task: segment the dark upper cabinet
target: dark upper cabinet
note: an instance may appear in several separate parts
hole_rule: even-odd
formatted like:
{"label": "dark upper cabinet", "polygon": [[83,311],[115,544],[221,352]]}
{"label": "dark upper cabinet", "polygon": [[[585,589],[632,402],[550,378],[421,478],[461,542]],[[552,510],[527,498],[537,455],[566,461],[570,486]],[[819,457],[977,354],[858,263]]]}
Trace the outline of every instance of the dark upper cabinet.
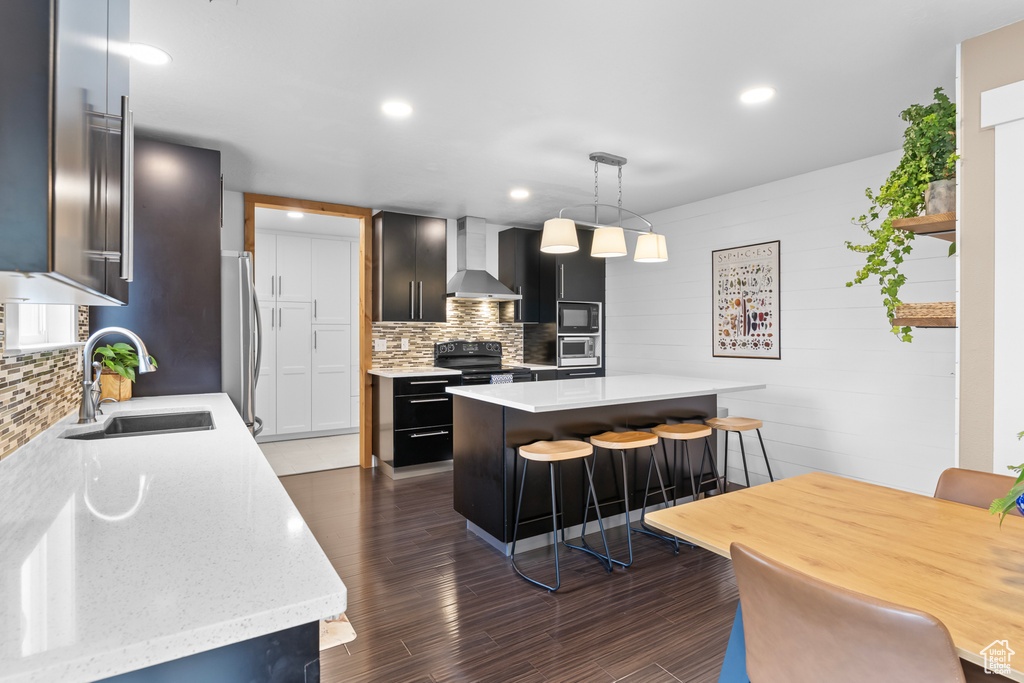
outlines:
{"label": "dark upper cabinet", "polygon": [[[159,364],[158,371],[145,376],[132,390],[139,396],[221,392],[221,359],[220,152],[140,137],[136,141],[134,218],[136,226],[135,245],[135,276],[132,286],[132,301],[124,307],[97,307],[90,310],[91,331],[110,326],[126,327],[139,335]],[[118,341],[115,335],[101,341],[105,344]]]}
{"label": "dark upper cabinet", "polygon": [[540,280],[539,276],[540,254],[540,231],[512,227],[499,233],[499,280],[510,289],[524,298],[514,303],[514,322],[540,323]]}
{"label": "dark upper cabinet", "polygon": [[[130,220],[122,220],[122,193],[129,208],[131,191],[123,192],[121,178],[131,174],[131,130],[126,101],[129,79],[129,0],[60,0],[51,3],[34,0],[8,0],[0,4],[0,111],[0,244],[0,300],[14,298],[39,303],[115,304],[127,302],[131,247]],[[38,275],[27,279],[23,273]]]}
{"label": "dark upper cabinet", "polygon": [[374,216],[373,249],[374,282],[373,293],[374,321],[446,322],[446,252],[446,219],[426,217],[390,212],[380,212]]}
{"label": "dark upper cabinet", "polygon": [[[605,259],[593,257],[590,253],[593,239],[593,231],[576,229],[580,249],[574,253],[553,255],[555,284],[556,289],[555,298],[559,301],[584,301],[603,302],[605,298]],[[545,254],[540,258],[544,259],[550,255]]]}

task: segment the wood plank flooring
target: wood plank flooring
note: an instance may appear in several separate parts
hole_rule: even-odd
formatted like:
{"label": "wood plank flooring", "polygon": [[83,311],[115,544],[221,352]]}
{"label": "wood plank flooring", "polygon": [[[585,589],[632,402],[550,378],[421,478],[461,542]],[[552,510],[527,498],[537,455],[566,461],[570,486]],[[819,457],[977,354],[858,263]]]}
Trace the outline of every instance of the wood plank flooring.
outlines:
{"label": "wood plank flooring", "polygon": [[[410,683],[487,682],[611,682],[644,683],[717,681],[738,599],[730,561],[703,550],[684,548],[675,557],[665,542],[634,533],[635,565],[607,574],[597,561],[581,552],[562,549],[562,588],[553,595],[517,577],[507,559],[466,529],[465,520],[452,510],[451,472],[395,482],[375,470],[348,469],[289,476],[280,479],[348,588],[348,615],[358,635],[353,642],[322,652],[322,681]],[[549,549],[521,555],[523,570],[554,579]],[[614,555],[625,556],[625,534],[620,529],[610,535]]]}

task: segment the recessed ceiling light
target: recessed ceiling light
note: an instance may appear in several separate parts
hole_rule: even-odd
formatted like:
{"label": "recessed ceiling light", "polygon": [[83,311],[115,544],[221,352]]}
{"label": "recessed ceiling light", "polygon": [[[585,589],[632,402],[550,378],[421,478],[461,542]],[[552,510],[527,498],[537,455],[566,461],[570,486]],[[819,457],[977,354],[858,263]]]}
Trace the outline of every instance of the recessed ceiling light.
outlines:
{"label": "recessed ceiling light", "polygon": [[152,65],[165,65],[172,61],[171,57],[168,53],[161,49],[150,45],[139,43],[131,43],[131,58],[139,62]]}
{"label": "recessed ceiling light", "polygon": [[299,219],[303,218],[303,213],[295,211],[289,211],[291,212],[287,212],[287,217],[295,219]]}
{"label": "recessed ceiling light", "polygon": [[408,117],[413,111],[411,106],[405,102],[394,100],[384,102],[381,107],[382,112],[387,115],[393,117]]}
{"label": "recessed ceiling light", "polygon": [[747,104],[761,103],[771,99],[775,96],[776,90],[771,87],[758,87],[744,91],[740,96],[741,101]]}
{"label": "recessed ceiling light", "polygon": [[530,193],[527,189],[521,188],[515,188],[510,191],[510,197],[514,199],[525,199],[529,197]]}

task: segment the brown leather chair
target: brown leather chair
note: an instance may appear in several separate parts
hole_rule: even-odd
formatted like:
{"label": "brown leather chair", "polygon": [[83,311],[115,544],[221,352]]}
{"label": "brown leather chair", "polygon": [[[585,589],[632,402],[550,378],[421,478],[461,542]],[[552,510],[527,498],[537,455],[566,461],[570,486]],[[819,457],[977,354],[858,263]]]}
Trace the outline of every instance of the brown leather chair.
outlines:
{"label": "brown leather chair", "polygon": [[[956,468],[949,468],[940,475],[934,497],[980,508],[988,509],[994,499],[1005,497],[1015,482],[1015,477],[980,471]],[[1012,508],[1009,514],[1020,516],[1020,512],[1016,508]]]}
{"label": "brown leather chair", "polygon": [[929,614],[835,586],[785,566],[741,544],[733,543],[730,548],[741,599],[747,670],[751,683],[903,683],[915,681],[966,683],[979,674],[990,683],[1008,679],[986,674],[971,665],[968,678],[945,626]]}

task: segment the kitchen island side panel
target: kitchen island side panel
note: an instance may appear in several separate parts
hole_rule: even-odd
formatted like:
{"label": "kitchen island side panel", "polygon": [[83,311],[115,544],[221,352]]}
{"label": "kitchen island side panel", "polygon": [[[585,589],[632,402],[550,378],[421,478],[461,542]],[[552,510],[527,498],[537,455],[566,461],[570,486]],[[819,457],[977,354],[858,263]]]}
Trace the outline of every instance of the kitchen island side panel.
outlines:
{"label": "kitchen island side panel", "polygon": [[[511,543],[523,462],[515,455],[519,446],[539,440],[573,439],[582,440],[604,431],[624,431],[649,428],[659,423],[700,422],[717,415],[717,395],[712,395],[537,413],[523,411],[455,395],[454,490],[455,510],[501,542]],[[525,538],[551,532],[550,473],[545,463],[530,463],[528,470],[519,537]],[[594,479],[602,514],[607,516],[624,512],[623,499],[622,465],[618,454],[600,450],[597,455]],[[562,523],[567,527],[582,523],[586,476],[579,461],[561,463]],[[636,510],[642,502],[650,451],[626,451],[627,484],[626,489],[631,510]],[[666,485],[675,484],[678,498],[692,494],[686,464],[674,471]],[[690,450],[694,465],[699,466],[703,443],[695,440]],[[664,452],[658,446],[655,451],[663,472],[668,477]],[[648,506],[662,501],[659,491],[648,498]],[[712,454],[716,454],[715,440],[711,439]],[[709,469],[702,474],[710,477]]]}

